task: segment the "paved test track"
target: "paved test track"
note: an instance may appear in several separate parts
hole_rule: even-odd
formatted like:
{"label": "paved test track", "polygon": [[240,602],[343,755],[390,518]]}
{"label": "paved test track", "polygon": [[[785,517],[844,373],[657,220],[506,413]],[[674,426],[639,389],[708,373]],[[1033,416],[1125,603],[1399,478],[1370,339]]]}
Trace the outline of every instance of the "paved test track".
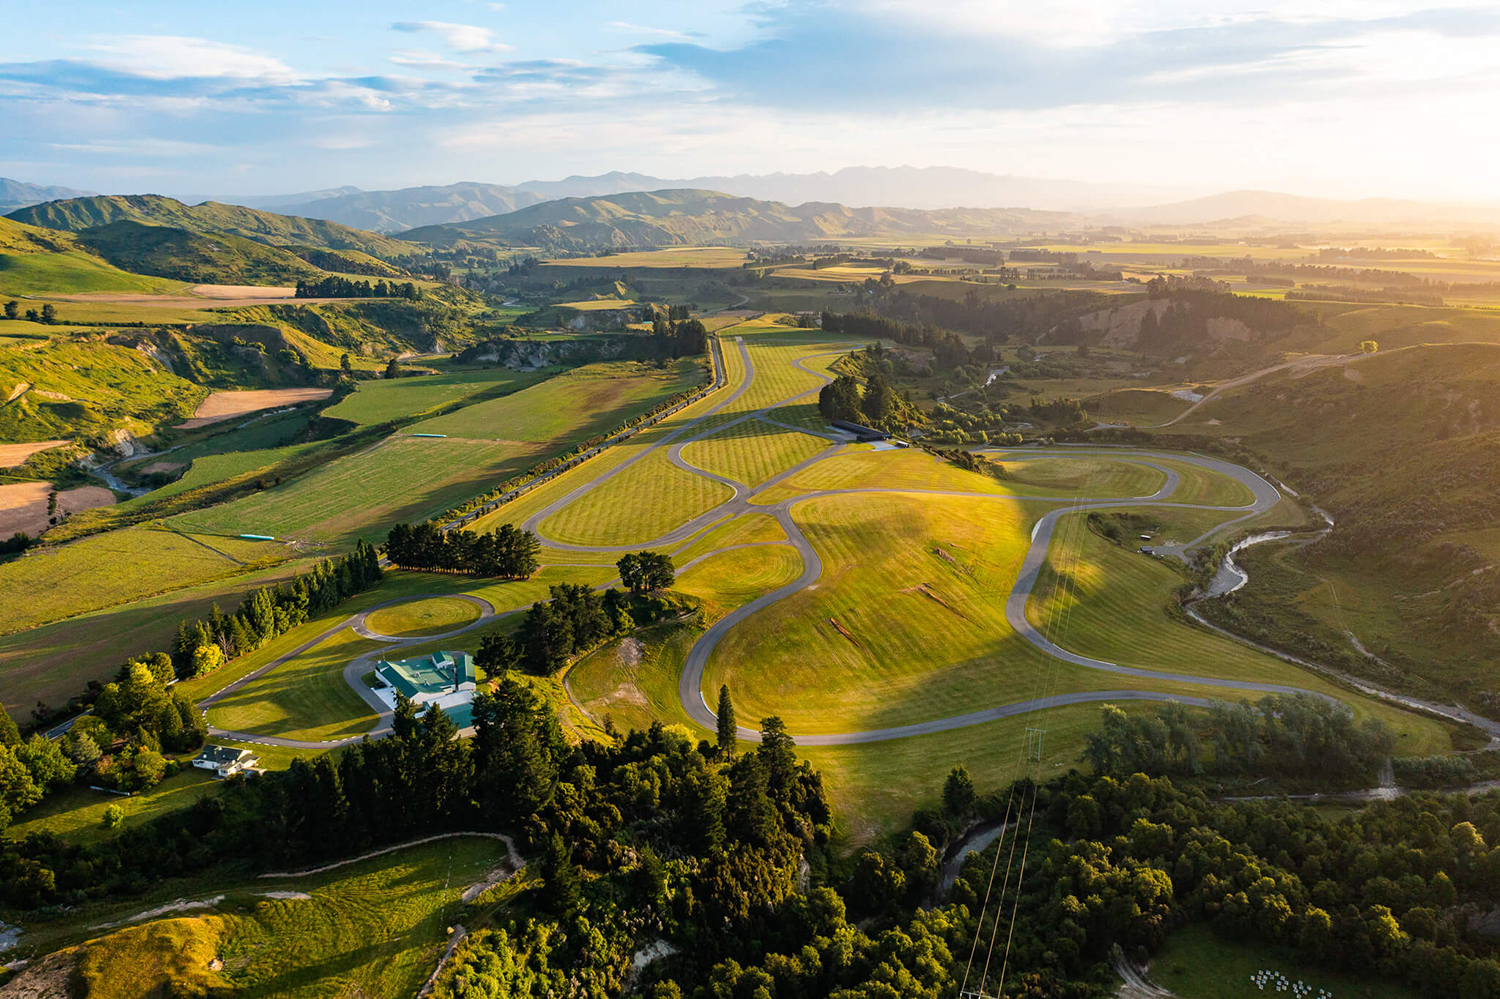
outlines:
{"label": "paved test track", "polygon": [[[1180,453],[1088,446],[1047,451],[1003,449],[1000,454],[1057,458],[1107,456],[1157,468],[1167,479],[1154,494],[1135,497],[1040,497],[913,489],[842,489],[807,492],[774,504],[752,504],[751,500],[809,466],[843,452],[848,436],[809,430],[773,419],[772,412],[816,394],[821,385],[725,422],[705,424],[749,390],[756,375],[746,343],[737,337],[735,341],[744,369],[743,381],[711,408],[603,474],[583,484],[529,517],[523,525],[551,547],[576,552],[606,553],[683,546],[707,526],[749,512],[773,514],[787,534],[787,540],[804,562],[798,579],[748,602],[714,623],[690,649],[679,684],[679,698],[686,713],[696,723],[713,730],[717,719],[702,695],[702,676],[713,650],[730,629],[757,612],[816,583],[822,572],[821,560],[790,514],[793,506],[820,497],[857,493],[897,493],[971,497],[977,500],[1030,500],[1060,504],[1035,524],[1030,546],[1004,606],[1007,620],[1021,637],[1054,658],[1100,672],[1229,690],[1295,694],[1300,688],[1130,667],[1072,653],[1052,642],[1027,620],[1025,609],[1062,516],[1092,509],[1149,506],[1197,509],[1236,514],[1192,541],[1170,550],[1179,557],[1225,527],[1265,512],[1281,499],[1276,487],[1252,471],[1218,459]],[[655,539],[624,545],[586,545],[547,538],[543,525],[549,517],[663,447],[674,466],[730,486],[733,497]],[[831,440],[831,446],[754,487],[693,465],[682,456],[683,447],[753,419]],[[846,733],[795,736],[803,746],[853,745],[946,731],[1053,707],[1107,701],[1152,700],[1206,706],[1210,699],[1131,689],[1060,693],[908,725]],[[1170,501],[1180,482],[1179,472],[1152,459],[1192,464],[1233,479],[1249,489],[1253,502],[1240,506],[1210,506]],[[362,611],[204,700],[203,709],[349,626],[365,637],[376,638],[363,623],[370,610],[438,595],[413,595]],[[356,658],[344,670],[344,679],[379,716],[369,735],[379,737],[390,730],[390,709],[361,681],[373,657]],[[209,728],[216,737],[291,748],[325,749],[357,741],[361,737],[315,742]],[[500,618],[488,602],[464,596],[482,607],[479,620],[445,635],[393,640],[393,648],[452,637]],[[832,379],[804,365],[805,360],[845,350],[819,350],[793,362],[825,384]],[[749,545],[735,545],[701,554],[679,570],[713,555]],[[758,742],[759,731],[739,727],[740,738]]]}

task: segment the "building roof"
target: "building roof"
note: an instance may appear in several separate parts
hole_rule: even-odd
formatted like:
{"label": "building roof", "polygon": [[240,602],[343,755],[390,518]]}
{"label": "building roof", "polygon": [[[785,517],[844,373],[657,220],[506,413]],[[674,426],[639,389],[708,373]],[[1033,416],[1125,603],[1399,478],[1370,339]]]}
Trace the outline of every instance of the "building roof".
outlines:
{"label": "building roof", "polygon": [[476,682],[477,675],[472,657],[465,651],[441,651],[430,655],[395,661],[383,661],[376,667],[381,677],[409,698],[451,691],[459,684]]}
{"label": "building roof", "polygon": [[217,766],[222,766],[236,762],[246,756],[250,755],[251,751],[246,749],[210,745],[205,747],[195,759],[213,763]]}

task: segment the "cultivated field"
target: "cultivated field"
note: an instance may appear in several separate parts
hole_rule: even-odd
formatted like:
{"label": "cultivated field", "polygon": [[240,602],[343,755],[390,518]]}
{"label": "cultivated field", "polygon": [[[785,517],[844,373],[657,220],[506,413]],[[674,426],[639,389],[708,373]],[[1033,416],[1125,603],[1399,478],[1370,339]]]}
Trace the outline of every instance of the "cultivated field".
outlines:
{"label": "cultivated field", "polygon": [[[54,490],[51,482],[25,482],[0,486],[0,538],[9,538],[18,531],[35,538],[49,527],[48,496]],[[88,486],[58,491],[53,515],[60,519],[77,512],[115,503],[115,495],[110,489]]]}
{"label": "cultivated field", "polygon": [[364,425],[380,423],[419,415],[463,400],[480,393],[524,389],[542,380],[547,376],[539,373],[523,373],[500,368],[457,371],[440,375],[359,381],[355,392],[324,411],[323,415]]}
{"label": "cultivated field", "polygon": [[193,429],[267,409],[295,405],[300,403],[325,399],[332,395],[332,389],[312,388],[287,388],[283,389],[216,391],[199,404],[191,419],[178,425],[178,429]]}
{"label": "cultivated field", "polygon": [[227,730],[316,742],[357,737],[372,728],[375,716],[343,678],[343,668],[354,658],[378,652],[387,645],[363,638],[347,628],[292,661],[214,703],[207,715],[210,725]]}
{"label": "cultivated field", "polygon": [[27,599],[0,601],[0,635],[177,589],[265,568],[292,555],[283,545],[225,537],[211,537],[143,527],[137,527],[87,538],[62,546],[35,550],[21,558],[0,564],[0,591],[25,592]]}

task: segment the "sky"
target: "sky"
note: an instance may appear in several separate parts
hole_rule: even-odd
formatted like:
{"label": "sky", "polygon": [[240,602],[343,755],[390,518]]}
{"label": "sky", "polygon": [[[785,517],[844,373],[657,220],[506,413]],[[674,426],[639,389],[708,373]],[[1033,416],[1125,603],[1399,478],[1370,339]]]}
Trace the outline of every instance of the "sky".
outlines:
{"label": "sky", "polygon": [[401,1],[71,3],[6,5],[0,84],[0,176],[116,193],[275,194],[349,185],[372,189],[471,181],[509,183],[625,169],[673,179],[708,174],[830,171],[857,165],[956,166],[1020,176],[1177,185],[1191,192],[1252,187],[1323,196],[1500,201],[1500,0],[1432,6],[1391,0],[1262,0],[1253,6],[1202,0],[882,0],[554,2]]}

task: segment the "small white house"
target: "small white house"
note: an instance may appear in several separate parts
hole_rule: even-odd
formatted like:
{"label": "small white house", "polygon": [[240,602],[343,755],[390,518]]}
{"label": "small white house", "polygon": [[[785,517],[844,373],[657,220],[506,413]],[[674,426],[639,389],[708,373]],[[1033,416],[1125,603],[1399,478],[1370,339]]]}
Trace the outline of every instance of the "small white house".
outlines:
{"label": "small white house", "polygon": [[240,772],[258,767],[259,761],[250,750],[218,746],[206,746],[201,753],[193,759],[192,764],[196,767],[215,771],[217,777],[226,778]]}

